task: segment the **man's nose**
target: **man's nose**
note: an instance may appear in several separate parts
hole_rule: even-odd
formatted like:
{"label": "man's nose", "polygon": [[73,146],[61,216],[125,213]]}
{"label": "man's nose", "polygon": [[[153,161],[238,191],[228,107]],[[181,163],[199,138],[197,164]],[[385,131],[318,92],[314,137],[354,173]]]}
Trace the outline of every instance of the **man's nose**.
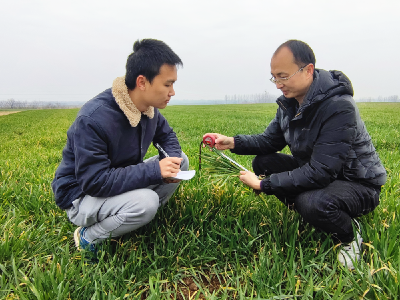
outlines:
{"label": "man's nose", "polygon": [[169,93],[169,96],[174,96],[175,94],[174,88],[172,87]]}

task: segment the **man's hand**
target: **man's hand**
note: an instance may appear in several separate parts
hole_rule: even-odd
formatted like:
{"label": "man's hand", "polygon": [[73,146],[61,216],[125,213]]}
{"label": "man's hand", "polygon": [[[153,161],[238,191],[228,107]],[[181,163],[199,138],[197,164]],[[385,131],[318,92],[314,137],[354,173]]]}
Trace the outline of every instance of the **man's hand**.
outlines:
{"label": "man's hand", "polygon": [[255,174],[249,171],[240,171],[241,176],[240,174],[239,178],[243,183],[252,188],[255,190],[261,190],[261,189],[260,185],[261,181]]}
{"label": "man's hand", "polygon": [[215,140],[215,145],[214,147],[219,150],[234,149],[234,138],[225,136],[218,133],[206,133],[203,137],[203,139],[205,135],[210,135],[214,136]]}
{"label": "man's hand", "polygon": [[180,166],[182,159],[183,158],[173,157],[167,157],[159,161],[159,164],[162,178],[164,179],[164,182],[169,183],[176,183],[180,181],[180,180],[169,179],[172,177],[176,177],[176,176],[180,170]]}

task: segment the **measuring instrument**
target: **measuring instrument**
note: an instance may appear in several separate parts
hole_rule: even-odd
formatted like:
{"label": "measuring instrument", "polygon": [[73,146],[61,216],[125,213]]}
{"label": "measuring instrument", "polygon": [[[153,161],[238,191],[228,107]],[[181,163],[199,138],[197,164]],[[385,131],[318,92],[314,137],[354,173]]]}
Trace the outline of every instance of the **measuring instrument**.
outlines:
{"label": "measuring instrument", "polygon": [[[244,171],[248,171],[247,169],[232,159],[226,155],[221,151],[217,150],[214,146],[215,146],[215,137],[212,135],[206,134],[203,138],[203,139],[202,143],[204,144],[213,151],[217,153],[238,167],[244,170]],[[200,166],[199,164],[199,168],[200,170]],[[200,150],[201,152],[201,147]]]}

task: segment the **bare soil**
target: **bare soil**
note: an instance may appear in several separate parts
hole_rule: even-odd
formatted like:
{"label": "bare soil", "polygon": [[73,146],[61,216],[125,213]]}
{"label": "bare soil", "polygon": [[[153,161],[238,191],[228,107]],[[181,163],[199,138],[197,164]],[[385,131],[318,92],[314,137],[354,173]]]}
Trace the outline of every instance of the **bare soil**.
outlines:
{"label": "bare soil", "polygon": [[[196,278],[197,284],[195,282],[192,277],[187,277],[182,280],[183,282],[179,284],[180,292],[178,295],[177,299],[182,300],[191,299],[199,292],[198,283],[204,289],[202,290],[207,290],[211,294],[216,290],[220,289],[221,283],[225,283],[218,280],[217,276],[213,275],[208,281],[205,276],[201,275],[201,278]],[[207,299],[203,293],[200,293],[199,299]]]}
{"label": "bare soil", "polygon": [[19,111],[0,111],[0,116],[11,114],[21,112]]}
{"label": "bare soil", "polygon": [[[199,289],[198,285],[200,285],[203,290],[211,294],[215,291],[218,291],[225,282],[219,280],[217,276],[212,275],[209,281],[204,275],[200,275],[200,278],[187,277],[182,279],[177,285],[178,291],[176,299],[181,300],[187,300],[194,299],[197,295],[199,293],[198,299],[205,300],[207,299],[207,295],[204,295]],[[146,299],[148,295],[148,292],[146,292],[141,295],[142,300]]]}

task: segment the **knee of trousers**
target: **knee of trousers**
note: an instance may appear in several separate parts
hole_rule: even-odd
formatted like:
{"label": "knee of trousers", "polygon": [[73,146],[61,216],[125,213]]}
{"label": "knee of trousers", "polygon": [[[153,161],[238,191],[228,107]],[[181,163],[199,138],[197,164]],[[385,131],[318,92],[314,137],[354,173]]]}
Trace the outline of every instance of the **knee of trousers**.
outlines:
{"label": "knee of trousers", "polygon": [[256,175],[260,175],[260,170],[259,165],[260,167],[260,161],[259,163],[260,158],[261,157],[257,156],[252,160],[252,166],[253,170]]}
{"label": "knee of trousers", "polygon": [[335,203],[328,198],[323,196],[323,193],[314,191],[315,192],[306,192],[296,197],[295,202],[295,208],[305,221],[311,224],[318,223],[322,220],[329,220],[334,219],[337,214],[339,213],[339,209]]}
{"label": "knee of trousers", "polygon": [[142,225],[149,223],[155,216],[157,212],[159,205],[159,197],[157,193],[150,189],[140,189],[140,201],[135,200],[133,206],[127,208],[122,214],[125,218],[125,222],[131,223],[132,222],[139,223]]}
{"label": "knee of trousers", "polygon": [[179,168],[183,171],[187,171],[189,168],[189,160],[186,154],[182,151],[181,156],[183,159],[181,164],[181,168]]}
{"label": "knee of trousers", "polygon": [[271,175],[269,174],[265,174],[265,172],[266,170],[261,167],[265,164],[265,159],[270,155],[258,155],[253,159],[252,164],[252,166],[253,170],[256,175]]}

